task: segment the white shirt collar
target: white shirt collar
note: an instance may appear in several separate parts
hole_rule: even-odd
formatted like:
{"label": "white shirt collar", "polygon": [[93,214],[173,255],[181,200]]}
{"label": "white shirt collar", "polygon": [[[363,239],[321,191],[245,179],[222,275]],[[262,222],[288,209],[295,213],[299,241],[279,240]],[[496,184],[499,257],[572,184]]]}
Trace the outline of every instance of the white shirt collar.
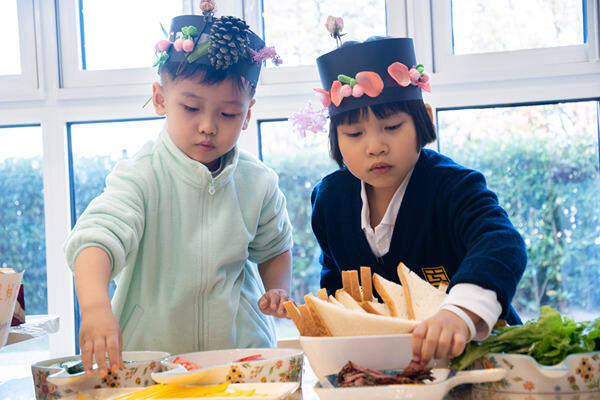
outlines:
{"label": "white shirt collar", "polygon": [[[380,225],[389,225],[394,226],[406,189],[414,168],[414,166],[408,173],[405,178],[397,189],[392,198],[380,223]],[[361,227],[363,230],[368,229],[374,229],[370,223],[370,211],[366,191],[365,182],[361,180],[361,197],[362,201],[361,220]]]}

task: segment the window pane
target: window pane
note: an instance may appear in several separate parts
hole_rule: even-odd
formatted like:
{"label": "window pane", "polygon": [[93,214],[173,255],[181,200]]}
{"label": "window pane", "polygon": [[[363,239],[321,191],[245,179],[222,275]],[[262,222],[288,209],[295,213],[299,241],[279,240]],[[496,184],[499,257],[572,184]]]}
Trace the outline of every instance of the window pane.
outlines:
{"label": "window pane", "polygon": [[[309,292],[316,293],[320,286],[320,265],[318,261],[320,249],[312,232],[310,219],[311,213],[310,197],[312,190],[322,177],[335,170],[337,166],[330,158],[328,154],[328,138],[326,134],[311,135],[303,138],[293,132],[287,121],[259,122],[262,159],[267,165],[275,170],[279,176],[279,186],[287,200],[287,208],[293,229],[293,275],[291,295],[294,300],[302,303],[304,295]],[[276,319],[278,325],[278,334],[280,338],[298,335],[293,324],[287,323],[281,319]]]}
{"label": "window pane", "polygon": [[479,170],[485,175],[490,188],[497,193],[500,202],[525,240],[529,258],[528,265],[513,302],[522,317],[529,318],[539,312],[540,305],[551,305],[563,313],[582,320],[597,316],[600,312],[600,267],[600,195],[598,125],[598,103],[594,101],[548,105],[445,111],[438,112],[440,150],[465,166]]}
{"label": "window pane", "polygon": [[105,178],[119,160],[132,157],[146,142],[156,140],[164,123],[164,119],[152,119],[148,120],[93,123],[78,123],[70,125],[71,141],[73,161],[75,200],[75,212],[78,219],[91,200],[101,193],[105,186]]}
{"label": "window pane", "polygon": [[157,41],[165,37],[160,25],[168,32],[171,18],[182,13],[182,0],[129,0],[125,1],[117,0],[80,0],[82,21],[82,65],[84,70],[95,70],[151,67],[155,59],[153,48]]}
{"label": "window pane", "polygon": [[44,211],[42,160],[42,136],[40,126],[33,127],[0,128],[0,267],[14,268],[19,271],[25,271],[23,279],[27,314],[47,314],[47,306]]}
{"label": "window pane", "polygon": [[[24,127],[0,128],[0,267],[8,267],[24,272],[23,285],[25,296],[25,307],[27,315],[46,314],[48,309],[47,302],[47,291],[43,183],[42,160],[42,129],[38,126]],[[48,340],[40,338],[0,348],[0,381],[28,376],[31,372],[29,364],[49,357]]]}
{"label": "window pane", "polygon": [[530,0],[524,1],[502,0],[493,1],[483,0],[452,0],[452,18],[454,55],[465,54],[507,51],[584,44],[584,29],[583,0]]}
{"label": "window pane", "polygon": [[344,28],[342,33],[347,33],[341,40],[358,40],[362,41],[371,36],[377,35],[386,36],[386,19],[385,0],[350,1],[344,0],[316,0],[312,1],[298,0],[263,0],[264,37],[268,46],[275,46],[284,62],[283,66],[313,65],[318,56],[328,51],[335,49],[335,40],[331,38],[324,25],[328,16],[344,17]]}
{"label": "window pane", "polygon": [[20,56],[20,45],[18,25],[17,0],[4,0],[2,3],[2,11],[0,14],[0,37],[4,38],[3,42],[2,57],[2,61],[0,64],[0,75],[17,75],[21,73]]}

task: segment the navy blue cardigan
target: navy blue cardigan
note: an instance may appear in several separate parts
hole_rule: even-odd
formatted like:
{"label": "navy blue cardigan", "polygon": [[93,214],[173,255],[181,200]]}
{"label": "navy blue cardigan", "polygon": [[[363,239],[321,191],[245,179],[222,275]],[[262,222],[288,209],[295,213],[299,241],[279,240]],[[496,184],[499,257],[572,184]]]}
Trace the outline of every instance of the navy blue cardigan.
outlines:
{"label": "navy blue cardigan", "polygon": [[357,269],[361,266],[370,266],[372,271],[391,281],[398,282],[397,265],[402,262],[425,279],[423,268],[443,266],[452,286],[461,283],[469,283],[495,291],[502,308],[501,318],[512,325],[522,323],[510,303],[528,260],[523,239],[513,226],[506,213],[498,204],[497,196],[487,188],[484,176],[480,173],[460,166],[450,159],[434,151],[423,149],[416,164],[409,182],[396,220],[389,252],[380,259],[372,253],[361,227],[361,182],[346,169],[336,171],[322,179],[312,192],[312,227],[322,251],[320,261],[322,265],[321,284],[330,294],[342,287],[341,271]]}

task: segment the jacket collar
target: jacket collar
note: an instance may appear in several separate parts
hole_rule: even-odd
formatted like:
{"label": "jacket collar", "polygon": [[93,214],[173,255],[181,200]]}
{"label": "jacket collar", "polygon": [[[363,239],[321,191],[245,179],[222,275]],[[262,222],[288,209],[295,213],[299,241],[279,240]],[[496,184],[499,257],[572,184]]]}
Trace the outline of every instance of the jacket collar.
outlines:
{"label": "jacket collar", "polygon": [[209,191],[215,191],[226,184],[232,177],[238,162],[239,157],[239,153],[237,145],[222,157],[225,165],[219,173],[213,177],[211,171],[203,164],[190,158],[180,149],[175,144],[170,137],[167,130],[166,122],[159,136],[158,147],[159,151],[166,161],[168,166],[174,169],[178,176],[187,183],[198,188],[208,188]]}

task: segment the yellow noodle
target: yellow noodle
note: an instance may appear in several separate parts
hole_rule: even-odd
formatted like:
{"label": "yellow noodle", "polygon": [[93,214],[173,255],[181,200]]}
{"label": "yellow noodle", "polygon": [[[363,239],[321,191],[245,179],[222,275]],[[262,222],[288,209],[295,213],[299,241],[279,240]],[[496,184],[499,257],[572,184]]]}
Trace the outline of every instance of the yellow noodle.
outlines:
{"label": "yellow noodle", "polygon": [[131,393],[116,397],[112,400],[138,400],[163,399],[172,399],[196,397],[264,397],[269,395],[263,394],[256,394],[256,389],[243,390],[234,388],[228,388],[229,384],[226,382],[222,384],[213,386],[188,386],[176,384],[164,384],[154,385]]}

